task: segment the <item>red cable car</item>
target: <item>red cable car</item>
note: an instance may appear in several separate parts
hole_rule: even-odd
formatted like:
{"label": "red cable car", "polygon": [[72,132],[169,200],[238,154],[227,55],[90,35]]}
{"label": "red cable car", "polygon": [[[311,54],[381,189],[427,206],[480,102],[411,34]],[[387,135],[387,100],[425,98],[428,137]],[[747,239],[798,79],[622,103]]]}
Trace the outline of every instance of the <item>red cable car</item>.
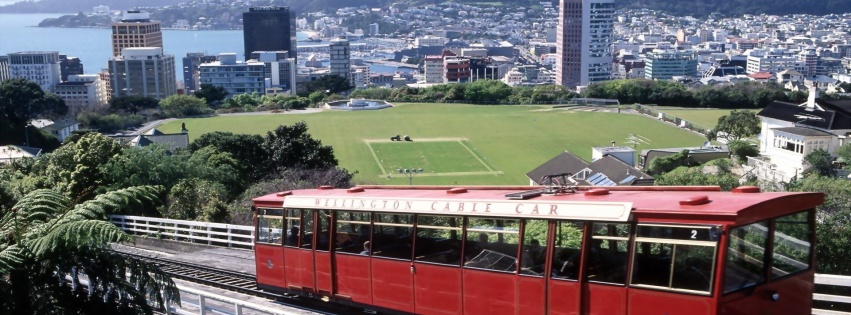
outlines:
{"label": "red cable car", "polygon": [[454,314],[810,314],[814,284],[815,207],[824,202],[822,193],[765,193],[754,187],[740,187],[731,192],[722,192],[716,187],[614,187],[593,189],[585,187],[435,187],[363,186],[347,189],[324,188],[289,191],[255,198],[257,286],[264,290],[301,295],[390,313]]}

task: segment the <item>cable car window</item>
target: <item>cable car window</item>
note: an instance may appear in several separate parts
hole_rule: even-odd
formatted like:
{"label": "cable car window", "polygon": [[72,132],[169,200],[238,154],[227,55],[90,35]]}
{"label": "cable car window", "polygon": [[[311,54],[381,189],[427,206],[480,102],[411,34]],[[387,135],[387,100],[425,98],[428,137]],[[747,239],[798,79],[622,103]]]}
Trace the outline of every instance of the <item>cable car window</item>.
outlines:
{"label": "cable car window", "polygon": [[256,243],[260,243],[276,245],[282,245],[283,219],[283,209],[261,209],[263,208],[257,210],[257,220]]}
{"label": "cable car window", "polygon": [[630,226],[629,224],[602,223],[594,223],[592,229],[592,237],[590,245],[589,254],[586,265],[586,271],[589,281],[619,284],[624,284],[626,277],[626,268],[627,264]]}
{"label": "cable car window", "polygon": [[636,234],[631,285],[638,287],[646,287],[706,295],[710,295],[717,247],[716,227],[708,226],[690,226],[668,225],[640,224],[637,228]]}
{"label": "cable car window", "polygon": [[581,250],[584,226],[583,222],[560,221],[556,224],[555,239],[555,244],[553,250],[552,278],[557,279],[563,279],[578,280],[578,276],[581,257]]}
{"label": "cable car window", "polygon": [[309,209],[305,209],[303,212],[303,216],[302,220],[303,226],[301,232],[302,232],[301,237],[300,248],[312,249],[313,239],[313,214],[314,210]]}
{"label": "cable car window", "polygon": [[775,221],[774,240],[772,262],[772,278],[776,278],[797,272],[809,269],[811,260],[812,251],[812,247],[810,242],[812,233],[812,224],[809,210],[778,218]]}
{"label": "cable car window", "polygon": [[330,210],[317,210],[318,219],[317,228],[316,251],[330,251]]}
{"label": "cable car window", "polygon": [[523,246],[521,256],[521,265],[520,274],[538,276],[543,276],[544,270],[544,265],[546,257],[546,245],[548,233],[548,220],[526,220],[524,228]]}
{"label": "cable car window", "polygon": [[517,268],[517,255],[519,239],[519,220],[513,219],[478,218],[468,218],[467,233],[465,239],[465,267],[486,269],[514,273]]}
{"label": "cable car window", "polygon": [[372,255],[376,257],[383,257],[410,260],[412,255],[412,249],[413,215],[409,214],[388,214],[376,213],[373,232],[373,237],[370,245],[371,249]]}
{"label": "cable car window", "polygon": [[749,287],[764,282],[766,263],[768,259],[766,250],[768,243],[768,221],[763,221],[732,229],[727,248],[727,254],[724,285],[724,292],[726,293]]}
{"label": "cable car window", "polygon": [[464,220],[460,217],[438,216],[417,215],[417,231],[415,247],[415,260],[421,262],[426,262],[449,265],[459,266],[461,259],[461,226]]}
{"label": "cable car window", "polygon": [[285,241],[285,246],[292,247],[296,247],[299,245],[299,241],[301,221],[301,209],[285,209],[285,218],[286,224],[289,228]]}
{"label": "cable car window", "polygon": [[364,246],[365,243],[369,241],[371,233],[370,224],[370,212],[356,212],[336,211],[336,227],[335,244],[336,252],[360,254],[365,255],[369,255],[368,243]]}

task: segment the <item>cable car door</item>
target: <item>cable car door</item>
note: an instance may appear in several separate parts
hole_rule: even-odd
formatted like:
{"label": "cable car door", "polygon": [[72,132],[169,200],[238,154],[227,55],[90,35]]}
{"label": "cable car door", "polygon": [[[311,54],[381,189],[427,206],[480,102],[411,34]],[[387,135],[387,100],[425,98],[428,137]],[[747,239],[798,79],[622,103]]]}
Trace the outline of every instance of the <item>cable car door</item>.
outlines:
{"label": "cable car door", "polygon": [[331,214],[329,210],[315,210],[315,224],[314,253],[315,281],[317,293],[321,295],[330,297],[334,293],[333,284],[333,276],[334,272],[331,253],[330,251],[332,243],[331,240],[332,225]]}
{"label": "cable car door", "polygon": [[285,242],[284,254],[285,260],[285,270],[288,289],[307,292],[313,294],[316,290],[315,271],[313,251],[312,247],[314,234],[313,229],[313,210],[305,209],[286,209],[285,219],[289,228]]}
{"label": "cable car door", "polygon": [[372,240],[369,247],[371,251],[371,267],[373,298],[374,305],[412,313],[414,312],[414,299],[413,276],[415,271],[412,264],[413,246],[413,215],[406,214],[375,213],[374,218]]}
{"label": "cable car door", "polygon": [[582,292],[583,314],[617,315],[626,314],[627,298],[626,278],[628,269],[630,224],[616,223],[598,223],[591,224],[590,237],[590,242],[586,244],[585,252],[587,256],[584,263],[586,281]]}
{"label": "cable car door", "polygon": [[577,221],[555,221],[552,241],[548,244],[553,244],[551,270],[549,277],[547,295],[547,313],[554,315],[568,315],[579,314],[581,307],[581,297],[582,287],[579,281],[582,255],[582,246],[584,238],[585,223]]}

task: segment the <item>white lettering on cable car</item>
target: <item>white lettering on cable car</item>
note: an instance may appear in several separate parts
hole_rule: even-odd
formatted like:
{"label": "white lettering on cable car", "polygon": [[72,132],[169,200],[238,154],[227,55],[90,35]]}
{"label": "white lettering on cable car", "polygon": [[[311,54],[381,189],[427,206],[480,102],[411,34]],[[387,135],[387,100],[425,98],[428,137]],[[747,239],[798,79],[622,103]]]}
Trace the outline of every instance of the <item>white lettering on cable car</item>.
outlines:
{"label": "white lettering on cable car", "polygon": [[425,214],[448,214],[483,216],[534,217],[561,219],[614,221],[624,222],[628,220],[632,206],[632,202],[602,202],[546,201],[536,202],[532,201],[496,200],[466,200],[416,199],[338,198],[299,196],[286,196],[284,202],[284,208],[332,209],[337,210],[420,213]]}

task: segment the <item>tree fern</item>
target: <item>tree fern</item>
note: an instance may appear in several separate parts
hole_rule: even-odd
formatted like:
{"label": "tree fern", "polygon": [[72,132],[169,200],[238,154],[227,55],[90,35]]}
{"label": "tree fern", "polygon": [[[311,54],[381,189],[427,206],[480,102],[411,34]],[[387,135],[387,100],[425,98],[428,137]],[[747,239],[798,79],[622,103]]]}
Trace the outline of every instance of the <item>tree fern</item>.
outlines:
{"label": "tree fern", "polygon": [[[154,207],[159,201],[160,187],[133,187],[105,193],[83,203],[75,204],[61,194],[48,190],[36,190],[26,195],[0,218],[0,305],[3,312],[44,314],[115,313],[150,314],[154,310],[148,301],[157,307],[167,300],[177,303],[179,294],[173,282],[157,266],[122,256],[109,250],[110,243],[131,241],[132,237],[106,221],[108,214],[139,210],[145,207]],[[90,284],[88,296],[66,285],[65,279],[70,278],[77,284],[80,272],[86,275]]]}

